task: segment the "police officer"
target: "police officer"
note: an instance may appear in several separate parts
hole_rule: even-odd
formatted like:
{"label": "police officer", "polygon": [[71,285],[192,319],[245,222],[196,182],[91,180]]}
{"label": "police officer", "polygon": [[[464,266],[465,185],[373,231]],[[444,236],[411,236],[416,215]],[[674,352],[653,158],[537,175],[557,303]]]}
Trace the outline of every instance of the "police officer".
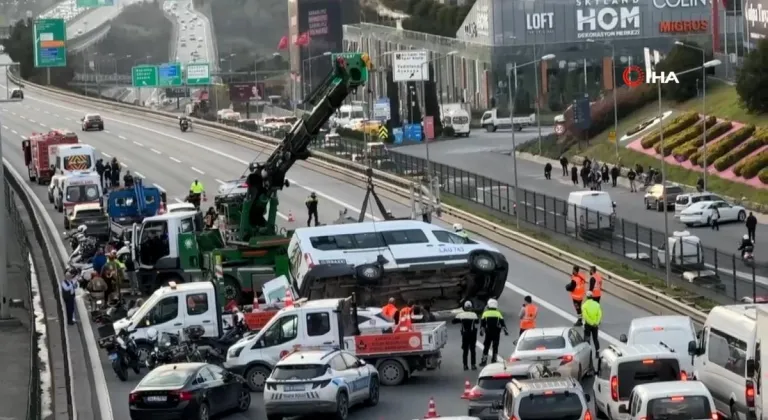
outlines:
{"label": "police officer", "polygon": [[498,355],[498,350],[501,332],[503,331],[505,335],[509,335],[503,316],[498,309],[498,302],[494,299],[489,299],[485,311],[482,313],[480,323],[480,335],[485,335],[483,352],[480,365],[484,367],[487,363],[488,353],[492,348],[492,362],[496,360]]}
{"label": "police officer", "polygon": [[461,324],[462,350],[462,359],[465,372],[469,370],[468,355],[471,355],[471,370],[477,370],[476,361],[476,346],[479,320],[477,314],[472,310],[473,306],[470,301],[466,301],[463,306],[463,311],[458,314],[452,321],[453,324]]}
{"label": "police officer", "polygon": [[125,187],[128,188],[132,188],[134,185],[134,178],[132,174],[131,175],[130,170],[127,170],[126,173],[123,178],[123,182]]}
{"label": "police officer", "polygon": [[595,355],[596,357],[600,349],[598,338],[599,326],[602,319],[602,310],[599,302],[593,299],[592,292],[586,292],[586,299],[582,305],[582,310],[584,322],[584,331],[585,339],[588,343],[591,337],[593,347],[595,351]]}
{"label": "police officer", "polygon": [[529,295],[524,297],[524,303],[519,314],[520,324],[519,337],[522,336],[523,332],[527,330],[535,328],[536,324],[536,320],[538,313],[538,306],[532,303],[532,297]]}
{"label": "police officer", "polygon": [[204,186],[198,179],[194,179],[192,183],[189,188],[190,196],[188,201],[193,204],[196,208],[200,208],[200,200],[205,197],[205,190]]}
{"label": "police officer", "polygon": [[310,226],[313,218],[314,218],[315,227],[319,225],[318,216],[318,200],[315,192],[312,192],[305,202],[307,208],[308,214],[307,226]]}
{"label": "police officer", "polygon": [[75,291],[77,287],[77,283],[74,278],[74,273],[68,269],[64,279],[61,283],[61,290],[62,296],[65,306],[65,314],[68,325],[74,325],[75,321],[74,315],[75,311]]}
{"label": "police officer", "polygon": [[570,293],[572,301],[577,317],[576,326],[579,326],[583,324],[581,307],[586,291],[586,280],[584,276],[580,271],[579,266],[574,266],[572,271],[571,282],[566,286],[566,290]]}
{"label": "police officer", "polygon": [[592,294],[592,299],[599,303],[602,294],[603,280],[601,276],[597,271],[596,266],[592,266],[590,269],[589,290]]}
{"label": "police officer", "polygon": [[464,229],[462,224],[458,223],[454,223],[453,226],[454,231],[457,235],[461,236],[464,240],[468,240],[469,238],[468,234],[467,233]]}

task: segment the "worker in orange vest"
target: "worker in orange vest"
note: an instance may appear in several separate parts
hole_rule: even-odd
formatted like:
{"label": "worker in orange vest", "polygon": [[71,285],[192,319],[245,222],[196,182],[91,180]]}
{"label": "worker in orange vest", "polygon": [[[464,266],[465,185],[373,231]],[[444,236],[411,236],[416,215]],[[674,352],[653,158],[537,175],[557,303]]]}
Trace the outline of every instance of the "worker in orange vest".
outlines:
{"label": "worker in orange vest", "polygon": [[580,271],[580,266],[574,266],[572,271],[571,282],[566,286],[566,290],[570,293],[577,317],[577,320],[574,326],[579,326],[583,325],[581,306],[585,296],[587,287],[587,282],[584,276]]}
{"label": "worker in orange vest", "polygon": [[394,303],[395,303],[395,299],[391,297],[389,300],[387,304],[382,307],[382,314],[387,318],[393,320],[395,317],[396,312],[397,314],[397,308]]}
{"label": "worker in orange vest", "polygon": [[397,331],[410,331],[412,327],[412,321],[411,316],[413,312],[412,308],[414,303],[412,301],[408,301],[407,305],[399,311],[396,322],[397,326]]}
{"label": "worker in orange vest", "polygon": [[[536,320],[538,313],[538,306],[532,303],[532,297],[529,295],[524,297],[524,303],[520,311],[519,318],[520,316],[520,324],[519,337],[527,330],[532,329],[536,327]],[[516,341],[514,344],[516,345]]]}
{"label": "worker in orange vest", "polygon": [[601,297],[603,284],[603,280],[601,276],[597,271],[596,266],[592,266],[590,270],[589,291],[593,292],[592,293],[592,300],[593,300],[599,303]]}

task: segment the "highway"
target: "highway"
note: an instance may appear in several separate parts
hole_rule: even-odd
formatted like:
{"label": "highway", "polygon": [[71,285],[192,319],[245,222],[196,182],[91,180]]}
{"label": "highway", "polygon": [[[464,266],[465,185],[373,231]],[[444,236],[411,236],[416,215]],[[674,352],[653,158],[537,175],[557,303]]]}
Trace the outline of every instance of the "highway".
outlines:
{"label": "highway", "polygon": [[[240,177],[249,161],[260,155],[255,149],[228,143],[215,136],[179,132],[174,123],[159,123],[133,118],[126,114],[97,109],[97,105],[90,109],[42,94],[27,91],[24,103],[0,106],[0,119],[6,156],[20,172],[25,173],[21,148],[21,140],[31,132],[46,130],[54,127],[75,130],[81,137],[81,141],[95,146],[105,158],[116,157],[126,165],[126,169],[167,191],[169,200],[180,200],[185,196],[190,182],[198,177],[212,194],[219,182]],[[465,403],[459,399],[465,379],[475,380],[475,376],[463,371],[460,359],[460,343],[457,330],[451,327],[449,346],[444,350],[442,368],[438,371],[420,374],[404,386],[384,389],[380,403],[376,408],[354,411],[350,418],[356,420],[371,418],[404,419],[421,418],[425,414],[429,397],[434,396],[441,415],[465,414]],[[567,276],[497,244],[508,259],[512,268],[505,293],[500,300],[501,309],[508,314],[511,336],[502,340],[501,355],[508,356],[512,351],[517,322],[513,318],[521,305],[523,296],[529,293],[540,306],[538,326],[557,326],[568,325],[575,321],[570,300],[564,289]],[[317,192],[320,200],[321,223],[335,219],[341,208],[356,212],[365,192],[324,174],[302,162],[288,173],[293,185],[281,193],[281,214],[292,212],[300,221],[304,215],[304,200],[311,190]],[[602,298],[605,315],[601,336],[604,345],[615,341],[633,318],[650,315],[645,311],[610,296]],[[134,376],[124,383],[117,380],[106,360],[106,355],[102,353],[102,365],[96,367],[95,376],[105,375],[115,420],[128,420],[127,394],[139,379]],[[105,132],[79,133],[79,119],[85,112],[100,111],[105,121]],[[262,403],[257,395],[249,413],[227,417],[233,419],[262,418],[263,414]],[[395,214],[407,214],[408,209],[404,206],[385,199],[387,207]],[[46,204],[45,188],[34,184],[33,189]],[[49,214],[61,229],[62,215],[51,210]]]}

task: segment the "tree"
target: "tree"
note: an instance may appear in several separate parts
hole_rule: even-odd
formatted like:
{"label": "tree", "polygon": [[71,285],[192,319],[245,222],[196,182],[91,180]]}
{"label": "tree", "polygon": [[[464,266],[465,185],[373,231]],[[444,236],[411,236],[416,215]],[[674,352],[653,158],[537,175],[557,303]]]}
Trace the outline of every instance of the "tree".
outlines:
{"label": "tree", "polygon": [[[667,83],[662,85],[664,96],[675,101],[681,102],[697,96],[697,84],[700,83],[703,77],[701,70],[679,75],[679,73],[702,66],[702,53],[697,49],[676,45],[663,60],[658,63],[655,68],[655,71],[658,76],[662,72],[668,73],[673,72],[678,73],[677,76],[679,83]],[[698,48],[697,44],[688,44]]]}
{"label": "tree", "polygon": [[736,90],[743,105],[749,112],[760,113],[768,112],[768,74],[765,70],[768,66],[768,40],[759,40],[755,49],[750,51],[744,59],[742,67],[737,76],[736,86]]}

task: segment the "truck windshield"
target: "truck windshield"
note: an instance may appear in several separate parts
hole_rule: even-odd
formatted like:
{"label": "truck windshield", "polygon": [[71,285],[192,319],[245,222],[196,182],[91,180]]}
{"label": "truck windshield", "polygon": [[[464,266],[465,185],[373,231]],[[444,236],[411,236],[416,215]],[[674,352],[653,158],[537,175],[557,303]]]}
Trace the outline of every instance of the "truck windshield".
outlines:
{"label": "truck windshield", "polygon": [[67,187],[66,194],[66,202],[81,202],[94,201],[98,199],[100,195],[98,185],[76,185]]}

